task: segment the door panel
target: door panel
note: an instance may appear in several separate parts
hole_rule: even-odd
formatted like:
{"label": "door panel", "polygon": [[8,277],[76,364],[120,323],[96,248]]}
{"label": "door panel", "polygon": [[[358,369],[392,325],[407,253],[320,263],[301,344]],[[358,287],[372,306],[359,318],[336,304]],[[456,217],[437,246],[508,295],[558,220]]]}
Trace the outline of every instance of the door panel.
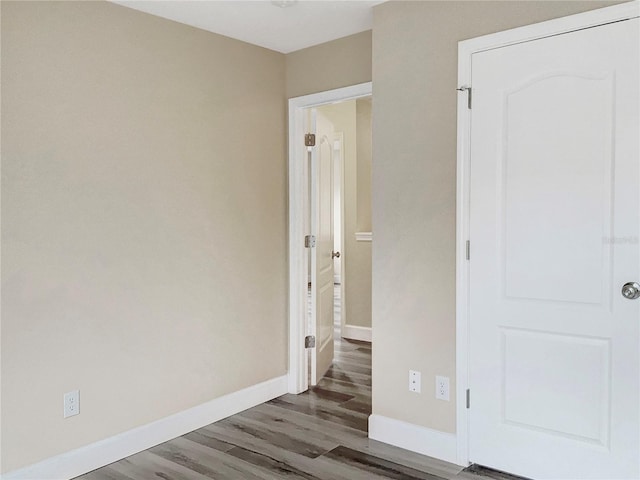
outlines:
{"label": "door panel", "polygon": [[315,328],[316,345],[311,354],[311,385],[316,385],[333,363],[334,348],[333,340],[334,300],[333,284],[334,280],[334,264],[332,256],[334,244],[333,234],[334,224],[333,195],[333,172],[334,168],[333,151],[333,125],[324,115],[316,111],[316,146],[312,155],[312,233],[316,238],[316,246],[312,251],[312,297],[315,307],[312,312],[312,323]]}
{"label": "door panel", "polygon": [[[504,406],[503,421],[520,428],[535,431],[542,431],[546,434],[566,436],[573,439],[606,446],[608,439],[609,398],[610,382],[609,342],[603,339],[581,337],[503,328],[501,332],[504,356],[504,388],[502,402]],[[532,365],[531,359],[537,359]]]}
{"label": "door panel", "polygon": [[[603,249],[602,239],[611,236],[612,113],[613,79],[610,71],[597,76],[579,72],[555,71],[530,81],[510,92],[505,92],[503,99],[504,108],[500,127],[502,131],[502,187],[504,192],[501,207],[504,217],[504,289],[507,297],[595,304],[602,304],[609,283],[610,259],[607,249]],[[535,134],[530,124],[532,118],[536,119]]]}
{"label": "door panel", "polygon": [[471,183],[470,236],[473,255],[470,262],[470,461],[533,478],[639,478],[640,433],[639,396],[640,301],[625,300],[619,291],[624,283],[640,279],[639,230],[640,201],[639,176],[638,18],[474,54],[472,60],[473,108],[471,112]]}

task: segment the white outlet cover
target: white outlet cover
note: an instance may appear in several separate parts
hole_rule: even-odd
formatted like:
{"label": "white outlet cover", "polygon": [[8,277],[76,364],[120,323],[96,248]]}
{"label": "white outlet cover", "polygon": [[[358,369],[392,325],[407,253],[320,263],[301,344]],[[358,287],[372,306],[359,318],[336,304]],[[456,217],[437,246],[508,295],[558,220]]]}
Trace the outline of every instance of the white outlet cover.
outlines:
{"label": "white outlet cover", "polygon": [[409,370],[409,391],[416,393],[421,393],[421,372],[417,371]]}
{"label": "white outlet cover", "polygon": [[64,418],[66,418],[80,414],[79,395],[79,390],[75,390],[70,392],[65,393],[63,397],[63,414]]}
{"label": "white outlet cover", "polygon": [[436,399],[438,399],[446,401],[450,401],[450,384],[449,377],[440,376],[436,376],[435,381],[435,395]]}

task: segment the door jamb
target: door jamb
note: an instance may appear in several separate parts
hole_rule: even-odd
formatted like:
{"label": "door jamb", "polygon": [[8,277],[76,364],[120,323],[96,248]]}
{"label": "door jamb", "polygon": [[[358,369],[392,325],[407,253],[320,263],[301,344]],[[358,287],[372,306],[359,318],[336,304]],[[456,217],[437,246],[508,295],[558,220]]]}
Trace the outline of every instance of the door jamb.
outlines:
{"label": "door jamb", "polygon": [[[466,243],[469,239],[470,191],[470,146],[471,112],[468,107],[466,92],[459,92],[457,109],[457,181],[456,301],[456,386],[457,464],[462,465],[469,465],[469,416],[467,406],[467,391],[469,384],[469,263],[466,259]],[[473,54],[493,49],[620,21],[640,17],[640,2],[636,1],[625,3],[487,35],[459,42],[458,47],[458,87],[472,87],[471,76],[471,62]]]}
{"label": "door jamb", "polygon": [[288,170],[289,183],[288,205],[289,235],[289,329],[288,392],[296,394],[308,390],[308,361],[304,345],[304,338],[306,334],[306,308],[308,266],[305,260],[306,252],[304,245],[305,228],[306,198],[308,193],[306,151],[302,140],[304,135],[303,110],[310,107],[368,96],[372,94],[372,82],[360,84],[289,99],[289,157]]}

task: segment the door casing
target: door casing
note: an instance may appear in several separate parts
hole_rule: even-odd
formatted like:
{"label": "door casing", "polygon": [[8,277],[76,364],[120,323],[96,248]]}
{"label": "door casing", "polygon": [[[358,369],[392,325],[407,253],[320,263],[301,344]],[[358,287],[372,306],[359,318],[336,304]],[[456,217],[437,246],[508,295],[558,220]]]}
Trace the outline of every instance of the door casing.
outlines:
{"label": "door casing", "polygon": [[304,340],[306,333],[306,314],[308,267],[306,259],[307,252],[304,246],[304,236],[308,234],[305,228],[305,218],[307,214],[308,184],[308,174],[306,148],[303,143],[304,133],[304,110],[312,107],[364,97],[372,94],[372,82],[360,84],[289,99],[289,156],[288,169],[289,185],[288,202],[289,238],[288,250],[289,254],[289,349],[288,372],[288,393],[297,394],[307,390],[309,385],[307,376],[308,360],[304,346]]}
{"label": "door casing", "polygon": [[[457,464],[462,465],[469,465],[469,431],[467,403],[467,392],[469,381],[469,266],[466,243],[469,239],[470,189],[470,140],[471,116],[468,107],[468,92],[463,90],[459,92],[457,110],[457,173],[456,266],[456,390]],[[632,18],[640,17],[640,2],[634,1],[617,5],[479,37],[459,42],[458,53],[458,87],[472,87],[471,66],[472,55],[479,52],[583,29]]]}

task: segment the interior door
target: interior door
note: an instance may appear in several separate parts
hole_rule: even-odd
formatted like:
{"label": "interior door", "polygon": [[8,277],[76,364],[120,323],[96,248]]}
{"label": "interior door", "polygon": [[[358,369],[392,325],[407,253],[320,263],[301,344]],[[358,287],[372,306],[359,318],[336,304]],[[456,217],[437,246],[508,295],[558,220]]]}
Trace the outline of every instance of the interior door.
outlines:
{"label": "interior door", "polygon": [[333,174],[334,167],[333,154],[333,125],[321,112],[314,111],[315,121],[316,145],[312,150],[311,173],[311,230],[316,239],[316,246],[312,248],[311,263],[311,276],[312,280],[311,293],[312,304],[311,315],[311,329],[316,338],[316,346],[311,351],[310,384],[315,386],[332,365],[334,353],[333,331],[334,313],[334,272],[333,249],[334,245]]}
{"label": "interior door", "polygon": [[[640,300],[627,299],[621,292],[625,283],[640,282],[639,225],[639,33],[638,18],[474,54],[472,60],[470,239],[470,368],[469,455],[472,462],[536,479],[640,478],[639,365]],[[632,297],[633,289],[627,286],[624,294]]]}

